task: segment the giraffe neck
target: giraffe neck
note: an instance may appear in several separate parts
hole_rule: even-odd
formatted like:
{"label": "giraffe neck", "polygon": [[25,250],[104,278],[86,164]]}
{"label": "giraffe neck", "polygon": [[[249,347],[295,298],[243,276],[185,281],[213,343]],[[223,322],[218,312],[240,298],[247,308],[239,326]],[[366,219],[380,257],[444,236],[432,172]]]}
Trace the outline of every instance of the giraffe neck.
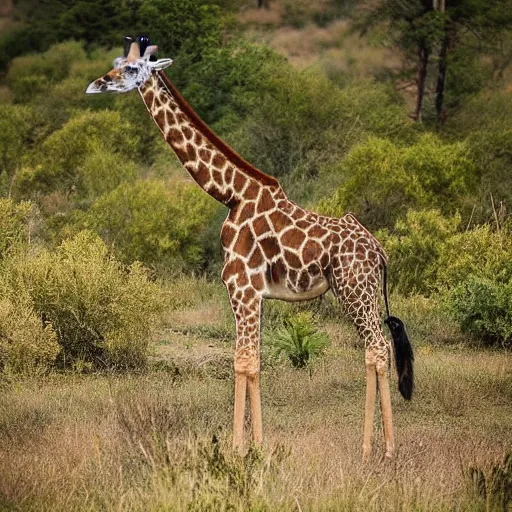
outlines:
{"label": "giraffe neck", "polygon": [[215,135],[188,104],[162,71],[152,74],[149,80],[139,88],[139,92],[150,114],[161,131],[165,139],[194,180],[210,195],[222,203],[231,207],[245,200],[256,199],[263,187],[280,188],[279,182],[274,178],[260,171],[247,162]]}

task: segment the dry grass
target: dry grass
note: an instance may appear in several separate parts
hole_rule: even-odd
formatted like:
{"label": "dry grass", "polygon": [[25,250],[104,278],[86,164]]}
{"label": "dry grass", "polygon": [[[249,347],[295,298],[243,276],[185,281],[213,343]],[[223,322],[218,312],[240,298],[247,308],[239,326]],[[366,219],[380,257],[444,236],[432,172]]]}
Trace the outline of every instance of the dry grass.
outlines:
{"label": "dry grass", "polygon": [[[512,375],[507,354],[424,347],[417,351],[417,392],[410,404],[393,395],[398,453],[391,463],[383,462],[382,436],[377,418],[375,455],[369,465],[361,462],[364,384],[363,351],[334,342],[328,355],[317,363],[311,376],[284,366],[268,367],[263,376],[263,390],[266,445],[262,452],[251,451],[244,457],[235,456],[229,449],[231,427],[232,383],[230,374],[186,371],[178,375],[156,370],[144,376],[53,376],[46,379],[4,383],[0,399],[0,510],[86,510],[159,511],[166,510],[353,510],[485,510],[485,499],[476,495],[467,476],[470,465],[490,471],[512,448]],[[160,357],[172,359],[177,366],[189,364],[212,342],[182,335],[172,337],[159,349]],[[221,347],[208,348],[212,351],[225,352]]]}
{"label": "dry grass", "polygon": [[249,6],[243,9],[241,9],[237,17],[238,22],[245,27],[250,26],[272,27],[276,27],[280,25],[282,21],[283,8],[279,3],[271,2],[268,9],[263,8],[261,9]]}
{"label": "dry grass", "polygon": [[[393,391],[397,452],[393,462],[383,462],[383,438],[378,415],[375,427],[375,451],[369,464],[361,461],[364,394],[364,354],[351,327],[331,317],[338,305],[325,302],[317,310],[332,341],[325,356],[315,363],[311,374],[274,361],[264,352],[262,382],[263,407],[266,442],[263,451],[251,449],[242,457],[230,451],[233,390],[232,343],[210,334],[224,332],[228,326],[225,293],[220,286],[188,278],[176,279],[169,292],[173,308],[154,350],[152,370],[144,375],[53,375],[43,379],[3,382],[0,397],[0,510],[5,511],[204,511],[293,511],[500,510],[508,480],[495,484],[496,476],[505,474],[504,456],[512,451],[512,374],[508,353],[463,349],[461,343],[444,346],[431,342],[436,336],[444,340],[453,328],[435,323],[432,306],[416,299],[401,303],[395,296],[392,301],[399,315],[407,316],[417,337],[416,363],[417,385],[414,399],[407,404]],[[266,308],[272,323],[285,310],[276,306]]]}
{"label": "dry grass", "polygon": [[283,27],[277,30],[269,37],[268,42],[273,49],[286,56],[298,67],[307,67],[319,62],[323,66],[327,66],[330,72],[348,73],[355,78],[361,79],[371,77],[385,70],[398,70],[401,64],[400,54],[387,48],[372,46],[367,40],[352,32],[350,23],[343,20],[338,20],[324,27],[320,27],[310,24],[301,29],[289,27]]}

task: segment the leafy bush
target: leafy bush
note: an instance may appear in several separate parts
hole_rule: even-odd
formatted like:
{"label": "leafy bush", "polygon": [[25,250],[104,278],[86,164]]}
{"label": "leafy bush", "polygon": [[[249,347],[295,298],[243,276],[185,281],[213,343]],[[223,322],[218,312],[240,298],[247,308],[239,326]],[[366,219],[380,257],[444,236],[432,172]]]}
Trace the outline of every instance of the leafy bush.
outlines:
{"label": "leafy bush", "polygon": [[26,202],[16,203],[10,199],[0,198],[0,259],[6,255],[11,249],[20,247],[28,238],[29,218],[31,214],[33,206],[30,202]]}
{"label": "leafy bush", "polygon": [[475,199],[475,212],[472,218],[477,222],[484,222],[493,217],[492,200],[497,205],[503,204],[508,205],[512,204],[512,179],[510,171],[512,164],[512,131],[508,126],[497,129],[477,130],[468,135],[467,141],[471,150],[471,157],[474,161],[478,170],[478,177],[480,182]]}
{"label": "leafy bush", "polygon": [[47,370],[55,362],[60,350],[55,331],[50,323],[42,324],[41,320],[28,303],[21,301],[18,297],[12,301],[6,298],[0,299],[0,372],[9,373],[30,373]]}
{"label": "leafy bush", "polygon": [[510,345],[512,341],[512,238],[508,224],[500,231],[493,231],[488,224],[463,233],[456,234],[446,240],[439,256],[438,285],[446,290],[446,301],[447,309],[460,324],[463,330],[490,344]]}
{"label": "leafy bush", "polygon": [[[133,170],[128,163],[128,172],[124,169],[125,163],[135,156],[138,141],[129,124],[122,120],[118,112],[84,112],[74,117],[60,129],[56,131],[42,143],[40,149],[33,158],[34,165],[22,168],[16,177],[14,188],[18,195],[25,197],[30,196],[37,192],[48,193],[55,190],[76,191],[82,196],[96,189],[104,189],[106,184],[118,183],[128,175],[134,175]],[[97,176],[101,183],[91,184],[90,164],[86,162],[91,158],[97,161],[103,159],[101,170],[108,172],[108,178]],[[111,168],[105,167],[105,159],[109,160]],[[87,176],[82,178],[81,171]]]}
{"label": "leafy bush", "polygon": [[27,107],[16,105],[0,104],[0,192],[8,192],[11,185],[11,181],[14,174],[21,164],[23,155],[27,152],[27,146],[31,135],[33,131],[32,118],[33,113],[31,109]]}
{"label": "leafy bush", "polygon": [[348,211],[353,211],[361,222],[370,228],[391,227],[400,216],[404,216],[409,209],[437,208],[445,214],[452,214],[464,205],[464,197],[473,189],[475,181],[475,166],[468,156],[468,146],[464,143],[443,144],[435,135],[425,134],[414,145],[401,147],[386,139],[370,138],[367,142],[356,147],[351,151],[339,169],[345,180],[333,197],[324,200],[319,207],[326,213],[339,217]]}
{"label": "leafy bush", "polygon": [[284,328],[275,331],[272,336],[272,343],[275,348],[276,355],[285,354],[291,362],[294,368],[303,368],[309,365],[314,358],[318,357],[329,343],[329,339],[327,334],[319,332],[313,321],[311,313],[306,312],[302,312],[284,320]]}
{"label": "leafy bush", "polygon": [[417,211],[409,210],[406,215],[405,219],[398,219],[392,234],[386,230],[380,232],[377,236],[384,246],[389,257],[390,267],[389,277],[391,283],[399,293],[409,295],[417,293],[428,294],[437,281],[440,254],[447,239],[455,234],[461,220],[460,216],[445,217],[437,210],[423,210]]}
{"label": "leafy bush", "polygon": [[138,263],[126,268],[108,254],[105,244],[95,235],[89,232],[82,232],[74,238],[63,243],[55,252],[41,251],[35,255],[30,254],[18,255],[5,261],[1,279],[6,298],[13,302],[20,296],[27,296],[34,310],[45,325],[50,322],[55,332],[61,349],[57,362],[61,367],[78,369],[93,368],[139,368],[145,365],[149,339],[157,316],[163,305],[159,286],[149,280],[147,271]]}
{"label": "leafy bush", "polygon": [[507,90],[502,91],[491,89],[482,92],[467,99],[454,116],[449,118],[444,128],[445,132],[457,138],[464,138],[472,133],[481,131],[493,133],[499,133],[510,129],[510,118],[512,115],[512,106],[510,100],[510,94]]}
{"label": "leafy bush", "polygon": [[361,84],[357,87],[337,88],[323,73],[313,69],[298,71],[291,66],[277,63],[267,66],[267,76],[258,90],[246,117],[229,136],[236,148],[248,159],[263,170],[279,177],[294,175],[307,178],[318,175],[324,166],[331,166],[342,158],[354,144],[362,141],[371,133],[392,136],[409,136],[410,124],[405,118],[402,106],[396,104],[382,85]]}
{"label": "leafy bush", "polygon": [[438,285],[447,288],[458,285],[470,275],[480,278],[493,280],[498,283],[507,283],[512,277],[512,237],[511,226],[507,226],[501,231],[495,231],[487,224],[462,233],[455,234],[447,239],[440,251],[437,278]]}
{"label": "leafy bush", "polygon": [[7,81],[14,95],[15,102],[25,102],[33,98],[35,95],[48,90],[51,85],[63,80],[67,77],[74,62],[81,60],[85,60],[85,54],[82,43],[70,41],[52,47],[45,53],[26,56],[17,58],[12,61],[7,77]]}
{"label": "leafy bush", "polygon": [[466,279],[449,291],[447,298],[448,307],[453,316],[460,324],[463,331],[467,332],[489,344],[499,344],[503,346],[512,346],[512,280],[505,283],[500,283],[488,278],[484,278],[471,275]]}
{"label": "leafy bush", "polygon": [[210,217],[220,206],[212,199],[195,185],[182,182],[178,182],[170,184],[160,180],[139,180],[132,184],[123,184],[107,195],[98,200],[92,207],[89,216],[91,224],[114,249],[117,255],[125,262],[137,260],[156,268],[169,272],[176,272],[182,268],[197,269],[205,265],[205,246],[211,242],[203,238],[206,233]]}

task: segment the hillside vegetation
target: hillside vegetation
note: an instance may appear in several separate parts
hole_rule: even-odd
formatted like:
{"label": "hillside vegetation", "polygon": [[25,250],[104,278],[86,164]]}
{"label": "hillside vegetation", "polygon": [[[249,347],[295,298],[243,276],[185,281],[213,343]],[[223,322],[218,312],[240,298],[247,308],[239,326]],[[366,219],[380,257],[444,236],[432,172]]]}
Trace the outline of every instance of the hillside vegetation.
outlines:
{"label": "hillside vegetation", "polygon": [[[440,1],[273,0],[266,2],[231,0],[145,0],[122,3],[106,0],[84,2],[19,0],[0,21],[0,417],[0,510],[508,510],[512,501],[511,459],[512,237],[512,84],[512,3],[474,0]],[[222,139],[261,170],[278,178],[289,197],[307,208],[336,217],[350,211],[382,241],[390,260],[391,310],[405,320],[417,352],[418,394],[411,406],[394,397],[400,454],[391,466],[380,464],[377,453],[372,469],[358,461],[363,408],[364,360],[362,347],[333,297],[302,304],[266,303],[263,330],[263,397],[270,447],[237,459],[227,448],[231,426],[233,322],[219,273],[223,263],[218,234],[227,210],[198,188],[163,141],[137,94],[85,96],[86,85],[109,70],[126,33],[148,33],[160,54],[175,60],[167,73],[191,105]],[[289,343],[303,335],[311,345]]]}

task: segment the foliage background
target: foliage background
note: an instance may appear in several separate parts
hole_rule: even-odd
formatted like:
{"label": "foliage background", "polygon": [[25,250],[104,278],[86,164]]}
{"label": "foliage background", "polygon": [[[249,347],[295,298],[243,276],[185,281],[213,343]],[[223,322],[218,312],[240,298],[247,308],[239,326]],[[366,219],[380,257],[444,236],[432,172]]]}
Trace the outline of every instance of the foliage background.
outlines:
{"label": "foliage background", "polygon": [[[85,85],[106,71],[126,30],[148,34],[176,63],[168,72],[201,117],[245,158],[280,180],[292,199],[334,217],[350,211],[381,238],[390,254],[392,288],[401,295],[422,294],[459,322],[462,329],[473,334],[477,342],[511,344],[512,308],[505,298],[511,283],[509,209],[510,197],[510,73],[512,50],[505,39],[511,26],[506,2],[485,9],[479,2],[412,2],[408,9],[395,0],[376,2],[276,2],[266,8],[252,10],[238,1],[156,1],[126,2],[122,9],[113,1],[40,3],[26,0],[13,4],[0,37],[2,81],[0,101],[0,193],[2,197],[0,253],[8,270],[16,259],[56,258],[51,265],[59,266],[57,252],[86,229],[99,235],[110,257],[128,266],[140,261],[163,286],[180,274],[216,279],[222,260],[217,234],[226,211],[192,184],[155,130],[135,94],[84,96]],[[43,317],[42,327],[55,324]],[[47,307],[33,306],[36,315]],[[424,76],[414,74],[425,65]],[[68,342],[58,335],[62,348]]]}
{"label": "foliage background", "polygon": [[[0,7],[0,509],[9,511],[100,510],[286,510],[433,510],[509,510],[511,502],[512,376],[509,359],[512,342],[512,95],[511,0],[86,0],[6,0]],[[220,275],[222,261],[218,232],[227,212],[193,183],[162,139],[136,94],[85,96],[85,87],[108,70],[126,34],[147,34],[174,63],[167,73],[196,111],[233,148],[264,171],[277,177],[290,198],[310,209],[338,216],[350,211],[381,239],[389,256],[390,311],[404,320],[415,348],[416,398],[406,403],[392,393],[398,447],[395,461],[383,464],[381,432],[376,428],[375,454],[369,465],[361,463],[362,401],[364,394],[364,350],[354,328],[340,315],[340,306],[331,295],[304,304],[265,301],[262,327],[261,372],[266,447],[240,456],[229,450],[232,418],[234,321]]]}

